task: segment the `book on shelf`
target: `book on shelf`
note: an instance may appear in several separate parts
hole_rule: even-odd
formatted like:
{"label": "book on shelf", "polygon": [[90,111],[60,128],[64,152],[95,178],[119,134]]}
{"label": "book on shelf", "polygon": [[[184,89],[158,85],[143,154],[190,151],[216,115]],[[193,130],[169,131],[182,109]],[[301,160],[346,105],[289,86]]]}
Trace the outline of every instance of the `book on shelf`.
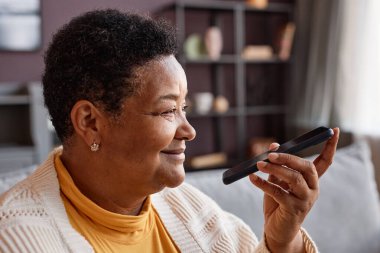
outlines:
{"label": "book on shelf", "polygon": [[213,153],[202,155],[191,157],[187,162],[186,160],[186,165],[189,166],[194,169],[199,169],[203,168],[212,167],[222,166],[226,164],[227,162],[227,156],[225,153],[219,152],[221,153]]}
{"label": "book on shelf", "polygon": [[247,45],[243,50],[241,57],[246,60],[268,60],[272,58],[273,58],[273,50],[271,46],[269,45]]}
{"label": "book on shelf", "polygon": [[290,57],[293,44],[294,37],[296,28],[295,24],[292,22],[288,22],[282,27],[281,28],[278,36],[277,47],[277,54],[279,59],[284,60],[288,60]]}

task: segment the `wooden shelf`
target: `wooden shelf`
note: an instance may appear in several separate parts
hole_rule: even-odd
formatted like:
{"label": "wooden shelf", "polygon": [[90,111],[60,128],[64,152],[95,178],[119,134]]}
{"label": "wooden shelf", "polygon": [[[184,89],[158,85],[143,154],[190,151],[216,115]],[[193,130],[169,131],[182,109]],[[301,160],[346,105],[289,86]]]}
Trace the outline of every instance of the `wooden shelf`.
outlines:
{"label": "wooden shelf", "polygon": [[7,153],[9,150],[9,154],[10,154],[15,150],[24,152],[28,152],[32,151],[34,147],[31,145],[25,145],[14,143],[1,143],[0,146],[0,153]]}
{"label": "wooden shelf", "polygon": [[28,95],[16,95],[6,96],[0,95],[0,105],[29,105],[30,101],[30,99]]}
{"label": "wooden shelf", "polygon": [[210,59],[209,57],[205,56],[200,58],[194,59],[190,59],[185,57],[181,57],[180,60],[182,63],[187,64],[233,64],[239,61],[240,60],[238,56],[234,55],[223,55],[218,59]]}
{"label": "wooden shelf", "polygon": [[276,57],[274,57],[270,59],[240,59],[246,64],[285,64],[290,63],[290,60],[282,60]]}
{"label": "wooden shelf", "polygon": [[236,116],[257,115],[278,114],[282,114],[287,113],[288,109],[286,106],[282,105],[263,105],[261,106],[250,106],[243,108],[232,108],[230,109],[226,112],[222,113],[214,112],[210,112],[205,114],[201,114],[194,112],[187,113],[187,118],[191,119],[198,118],[207,118],[214,117],[212,118],[221,117],[232,117]]}
{"label": "wooden shelf", "polygon": [[282,60],[276,57],[275,57],[268,59],[244,59],[237,55],[223,55],[218,59],[210,59],[210,58],[206,56],[195,59],[185,58],[187,57],[181,57],[180,59],[181,63],[186,64],[235,64],[240,62],[246,64],[285,64],[290,62],[290,60]]}
{"label": "wooden shelf", "polygon": [[187,114],[187,118],[201,118],[218,117],[227,117],[236,116],[240,114],[239,110],[236,108],[232,108],[227,111],[223,113],[214,112],[210,112],[205,114],[201,114],[194,112],[189,113]]}
{"label": "wooden shelf", "polygon": [[265,105],[261,106],[250,106],[246,108],[246,114],[249,115],[259,115],[278,114],[284,114],[288,112],[288,110],[287,106],[281,105]]}
{"label": "wooden shelf", "polygon": [[[288,22],[293,22],[295,2],[290,1],[286,3],[270,3],[266,9],[259,9],[249,5],[242,1],[194,0],[179,0],[161,9],[162,15],[171,18],[177,26],[179,45],[179,60],[186,70],[190,86],[197,86],[189,89],[189,97],[196,92],[208,91],[216,95],[221,95],[227,98],[233,106],[224,113],[211,112],[204,114],[198,114],[195,110],[187,113],[187,117],[197,130],[202,139],[195,142],[188,151],[189,157],[210,153],[225,152],[229,159],[236,157],[235,161],[244,161],[249,139],[257,136],[274,137],[280,140],[284,138],[285,132],[285,119],[289,109],[281,98],[287,94],[277,94],[276,92],[286,91],[286,87],[291,84],[291,73],[285,72],[290,70],[294,61],[291,57],[289,60],[281,60],[276,55],[268,59],[242,59],[241,54],[247,45],[265,45],[276,46],[276,38],[281,27]],[[209,26],[217,26],[221,29],[226,46],[219,59],[211,59],[206,55],[195,59],[187,58],[182,46],[189,34],[202,34]],[[257,97],[274,92],[270,98],[251,102],[253,95]],[[216,169],[230,167],[237,163],[228,161],[226,165],[204,168],[205,169]],[[193,168],[186,166],[186,171],[197,171],[202,170]],[[251,105],[255,102],[260,105]],[[199,28],[194,26],[199,24]]]}
{"label": "wooden shelf", "polygon": [[[216,10],[229,11],[233,10],[237,7],[236,2],[222,1],[215,2],[215,1],[204,0],[204,1],[179,0],[174,4],[178,7],[180,7],[190,9],[196,9],[205,10],[203,9],[212,10]],[[171,7],[173,6],[172,4]]]}
{"label": "wooden shelf", "polygon": [[168,9],[175,7],[182,8],[199,10],[203,10],[208,9],[206,10],[224,11],[243,10],[251,12],[274,13],[288,13],[292,12],[292,5],[285,3],[269,3],[267,7],[262,9],[260,8],[256,8],[250,5],[243,2],[225,1],[214,1],[206,0],[202,1],[198,0],[197,1],[189,0],[179,0],[172,4],[168,5],[159,10],[160,11]]}

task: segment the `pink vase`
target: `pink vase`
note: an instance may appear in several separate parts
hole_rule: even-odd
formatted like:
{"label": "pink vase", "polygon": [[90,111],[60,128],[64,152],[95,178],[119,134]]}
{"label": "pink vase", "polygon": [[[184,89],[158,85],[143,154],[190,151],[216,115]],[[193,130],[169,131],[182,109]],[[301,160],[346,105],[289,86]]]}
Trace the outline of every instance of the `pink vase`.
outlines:
{"label": "pink vase", "polygon": [[209,58],[216,60],[220,58],[221,53],[223,45],[222,33],[221,32],[220,28],[216,27],[217,26],[212,26],[207,29],[205,35],[205,45]]}

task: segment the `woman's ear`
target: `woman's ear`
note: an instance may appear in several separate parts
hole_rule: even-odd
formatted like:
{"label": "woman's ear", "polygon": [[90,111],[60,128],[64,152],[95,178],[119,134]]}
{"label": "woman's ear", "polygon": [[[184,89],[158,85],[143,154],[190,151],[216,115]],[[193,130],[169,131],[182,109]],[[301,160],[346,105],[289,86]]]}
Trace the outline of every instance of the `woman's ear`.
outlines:
{"label": "woman's ear", "polygon": [[104,119],[103,114],[96,108],[94,104],[86,100],[80,100],[75,103],[71,111],[70,115],[74,130],[77,135],[80,136],[87,145],[87,146],[91,146],[94,142],[99,143],[101,142],[100,135],[101,137],[100,131],[102,126],[102,122]]}

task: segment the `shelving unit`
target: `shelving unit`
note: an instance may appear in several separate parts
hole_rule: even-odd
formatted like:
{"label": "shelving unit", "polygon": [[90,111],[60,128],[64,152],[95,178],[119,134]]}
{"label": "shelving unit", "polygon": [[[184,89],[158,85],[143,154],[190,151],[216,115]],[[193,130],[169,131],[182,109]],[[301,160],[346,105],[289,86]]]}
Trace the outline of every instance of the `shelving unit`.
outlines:
{"label": "shelving unit", "polygon": [[[280,142],[284,141],[286,131],[285,120],[288,110],[286,99],[287,95],[286,86],[291,84],[290,68],[293,63],[291,59],[283,61],[276,57],[263,60],[251,60],[243,59],[240,55],[246,45],[251,44],[268,44],[274,46],[279,26],[293,20],[294,2],[290,0],[285,3],[276,3],[270,2],[266,9],[258,9],[250,6],[241,1],[189,1],[179,1],[156,12],[157,16],[172,20],[176,25],[180,51],[177,57],[184,68],[188,78],[189,97],[199,91],[210,91],[215,95],[222,95],[228,98],[230,105],[229,110],[222,114],[213,112],[203,115],[192,112],[188,113],[189,122],[197,129],[197,139],[188,144],[187,153],[189,157],[215,152],[227,152],[229,159],[228,163],[220,167],[228,167],[246,158],[249,139],[253,137],[271,137]],[[224,47],[220,58],[214,61],[206,56],[198,59],[188,59],[183,51],[183,43],[188,36],[193,33],[201,34],[211,25],[217,26],[222,30]],[[187,170],[194,169],[187,166]]]}
{"label": "shelving unit", "polygon": [[0,115],[1,119],[0,130],[0,171],[6,171],[23,168],[32,165],[40,163],[44,160],[51,149],[52,145],[52,133],[48,130],[47,112],[43,105],[42,90],[40,83],[31,83],[27,84],[0,84]]}

